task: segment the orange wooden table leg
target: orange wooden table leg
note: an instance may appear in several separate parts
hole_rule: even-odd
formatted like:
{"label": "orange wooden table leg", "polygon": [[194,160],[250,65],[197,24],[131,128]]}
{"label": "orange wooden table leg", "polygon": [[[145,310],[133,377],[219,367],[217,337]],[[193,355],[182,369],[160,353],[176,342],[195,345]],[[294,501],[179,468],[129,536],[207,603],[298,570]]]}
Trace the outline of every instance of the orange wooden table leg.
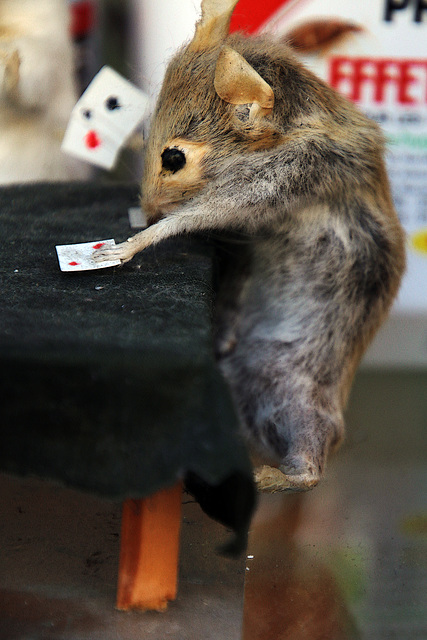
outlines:
{"label": "orange wooden table leg", "polygon": [[121,610],[136,608],[144,610],[165,610],[169,601],[176,599],[179,552],[179,537],[181,521],[182,483],[175,486],[158,492],[146,498],[137,500],[127,499],[123,505],[117,600],[117,608]]}

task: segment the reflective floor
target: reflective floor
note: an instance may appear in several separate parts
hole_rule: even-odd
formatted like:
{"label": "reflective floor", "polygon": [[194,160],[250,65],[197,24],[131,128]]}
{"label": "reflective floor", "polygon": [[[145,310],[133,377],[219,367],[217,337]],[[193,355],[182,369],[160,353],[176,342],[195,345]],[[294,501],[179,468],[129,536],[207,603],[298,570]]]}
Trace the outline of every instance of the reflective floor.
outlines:
{"label": "reflective floor", "polygon": [[0,640],[240,640],[243,609],[244,556],[236,560],[217,556],[217,548],[229,538],[223,527],[204,515],[198,504],[184,497],[181,543],[179,591],[177,600],[171,603],[165,613],[133,611],[123,612],[115,609],[119,553],[121,505],[37,480],[29,480],[0,475]]}
{"label": "reflective floor", "polygon": [[360,638],[367,640],[427,640],[427,380],[425,376],[375,375],[365,374],[358,379],[349,410],[347,442],[331,462],[324,482],[308,494],[263,496],[252,528],[247,559],[243,640],[349,640]]}
{"label": "reflective floor", "polygon": [[357,378],[348,414],[348,435],[346,443],[330,463],[323,483],[307,494],[262,496],[250,533],[247,558],[232,560],[218,556],[216,550],[227,537],[222,527],[205,516],[197,505],[185,499],[180,562],[180,581],[178,598],[165,614],[133,612],[125,613],[114,610],[119,549],[120,505],[38,481],[0,477],[0,640],[226,640],[427,640],[427,374],[364,374]]}

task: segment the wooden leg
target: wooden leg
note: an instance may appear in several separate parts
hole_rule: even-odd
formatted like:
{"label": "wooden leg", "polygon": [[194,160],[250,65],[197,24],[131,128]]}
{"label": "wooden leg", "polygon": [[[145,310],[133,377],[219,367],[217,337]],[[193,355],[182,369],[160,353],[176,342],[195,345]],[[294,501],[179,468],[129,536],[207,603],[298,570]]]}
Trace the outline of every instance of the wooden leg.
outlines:
{"label": "wooden leg", "polygon": [[137,500],[127,499],[123,505],[117,600],[117,609],[128,610],[134,608],[145,610],[166,610],[168,601],[176,599],[179,551],[179,538],[181,518],[182,483],[175,486],[158,492],[147,498]]}

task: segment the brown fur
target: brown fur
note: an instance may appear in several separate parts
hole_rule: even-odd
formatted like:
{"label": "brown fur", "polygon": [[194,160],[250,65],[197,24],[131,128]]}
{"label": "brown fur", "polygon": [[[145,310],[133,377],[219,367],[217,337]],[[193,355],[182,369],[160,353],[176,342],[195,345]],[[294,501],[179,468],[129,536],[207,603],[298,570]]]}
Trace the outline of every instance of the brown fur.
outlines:
{"label": "brown fur", "polygon": [[[169,64],[155,113],[147,147],[141,200],[153,225],[114,250],[124,262],[150,244],[182,232],[218,230],[233,232],[239,241],[230,245],[216,311],[217,351],[222,370],[230,383],[246,434],[266,460],[274,462],[287,477],[282,486],[305,489],[314,485],[322,475],[328,452],[339,444],[344,432],[342,414],[357,364],[389,309],[397,291],[405,263],[403,233],[393,206],[383,158],[384,144],[380,129],[352,105],[301,65],[286,46],[267,37],[247,38],[238,34],[221,40],[217,24],[214,37],[183,48]],[[221,83],[221,99],[215,88],[216,64],[225,46],[240,54],[226,58],[233,67],[230,82],[238,75],[238,93]],[[184,154],[185,165],[176,170],[162,167],[162,153],[172,148]],[[274,107],[264,108],[265,82],[274,92]],[[248,63],[255,72],[239,72]],[[111,256],[101,250],[98,260]],[[196,41],[204,31],[198,26]]]}

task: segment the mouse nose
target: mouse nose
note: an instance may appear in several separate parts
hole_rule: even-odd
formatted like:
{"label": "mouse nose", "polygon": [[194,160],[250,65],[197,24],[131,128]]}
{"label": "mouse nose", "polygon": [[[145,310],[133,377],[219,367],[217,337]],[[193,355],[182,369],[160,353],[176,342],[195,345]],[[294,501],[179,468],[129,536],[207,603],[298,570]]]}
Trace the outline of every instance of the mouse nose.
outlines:
{"label": "mouse nose", "polygon": [[173,173],[175,173],[184,167],[186,163],[186,158],[184,152],[176,148],[166,148],[161,155],[163,169],[170,171]]}

